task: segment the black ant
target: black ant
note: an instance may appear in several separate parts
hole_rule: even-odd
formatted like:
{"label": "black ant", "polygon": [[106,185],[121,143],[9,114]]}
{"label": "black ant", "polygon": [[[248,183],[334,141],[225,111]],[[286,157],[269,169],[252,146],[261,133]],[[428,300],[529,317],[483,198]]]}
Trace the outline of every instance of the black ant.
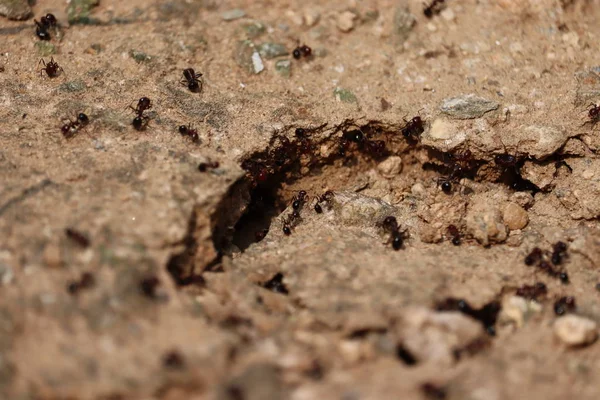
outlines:
{"label": "black ant", "polygon": [[471,151],[469,149],[459,153],[448,153],[444,155],[446,159],[453,162],[450,166],[450,172],[447,176],[438,178],[437,182],[441,187],[442,191],[447,194],[451,193],[453,188],[452,184],[460,181],[464,176],[466,172],[472,168],[471,164],[473,160]]}
{"label": "black ant", "polygon": [[525,257],[524,262],[526,265],[531,266],[535,264],[539,261],[540,261],[543,255],[542,250],[538,247],[534,247],[531,252]]}
{"label": "black ant", "polygon": [[206,162],[201,162],[198,166],[198,170],[201,172],[205,172],[210,169],[215,169],[219,167],[220,163],[217,161],[208,161]]}
{"label": "black ant", "polygon": [[53,57],[51,57],[51,59],[47,64],[42,58],[38,64],[42,64],[43,66],[44,67],[40,69],[40,76],[41,78],[43,72],[47,72],[46,73],[49,78],[53,78],[58,76],[59,71],[65,72],[64,71],[61,66],[60,68],[58,63],[54,61]]}
{"label": "black ant", "polygon": [[312,49],[308,46],[304,44],[296,47],[293,51],[293,56],[295,59],[299,59],[302,57],[309,58],[312,54]]}
{"label": "black ant", "polygon": [[292,206],[294,210],[298,210],[303,207],[303,206],[308,199],[307,192],[303,190],[298,191],[298,195],[293,197],[293,199]]}
{"label": "black ant", "polygon": [[89,117],[83,113],[79,113],[77,117],[76,121],[70,121],[61,127],[61,131],[64,137],[68,139],[72,138],[78,131],[89,123]]}
{"label": "black ant", "polygon": [[418,141],[421,135],[424,131],[424,122],[420,116],[416,116],[409,120],[401,130],[402,134],[406,139],[414,141]]}
{"label": "black ant", "polygon": [[78,245],[83,248],[86,248],[90,246],[90,239],[84,234],[72,228],[66,228],[65,231],[65,235],[74,242]]}
{"label": "black ant", "polygon": [[203,74],[201,73],[195,73],[194,69],[188,68],[183,71],[184,78],[180,81],[181,84],[186,85],[191,92],[201,92],[203,84],[201,78]]}
{"label": "black ant", "polygon": [[84,272],[79,280],[80,281],[72,281],[68,283],[67,287],[67,291],[72,295],[76,295],[80,290],[92,288],[95,284],[95,279],[92,273],[88,272]]}
{"label": "black ant", "polygon": [[387,243],[391,243],[394,250],[400,250],[403,246],[404,241],[407,237],[406,231],[400,231],[396,218],[392,216],[387,216],[381,224],[381,225],[385,231],[390,233],[390,238]]}
{"label": "black ant", "polygon": [[556,315],[564,315],[565,313],[574,311],[576,308],[576,302],[574,296],[566,296],[558,299],[554,304],[554,311]]}
{"label": "black ant", "polygon": [[293,210],[287,217],[283,219],[283,227],[282,229],[285,235],[290,235],[292,231],[292,229],[297,223],[301,218],[298,210]]}
{"label": "black ant", "polygon": [[564,284],[569,284],[569,277],[567,273],[556,268],[560,265],[567,256],[567,247],[566,243],[559,241],[554,244],[552,252],[550,256],[550,263],[546,258],[549,252],[545,252],[538,247],[533,248],[531,252],[525,257],[524,261],[526,265],[531,266],[537,264],[537,268],[552,277],[556,277]]}
{"label": "black ant", "polygon": [[314,208],[315,212],[319,213],[319,214],[323,212],[323,210],[320,204],[321,203],[325,203],[329,208],[331,205],[334,197],[334,193],[331,191],[326,191],[323,195],[319,196],[316,198],[316,202]]}
{"label": "black ant", "polygon": [[284,276],[281,272],[275,274],[272,278],[263,284],[263,287],[276,293],[284,294],[288,294],[289,292],[283,280]]}
{"label": "black ant", "polygon": [[447,228],[448,237],[449,236],[452,238],[451,241],[453,245],[458,246],[461,244],[461,238],[459,230],[455,225],[449,225]]}
{"label": "black ant", "polygon": [[600,105],[597,105],[593,103],[589,105],[592,106],[588,112],[589,121],[585,122],[590,124],[594,127],[599,121],[600,123]]}
{"label": "black ant", "polygon": [[34,23],[36,24],[36,34],[40,40],[50,40],[51,38],[50,34],[48,30],[51,26],[56,28],[57,24],[57,20],[54,15],[50,13],[40,18],[40,22],[34,19]]}
{"label": "black ant", "polygon": [[538,297],[545,296],[547,293],[547,286],[542,282],[537,282],[533,285],[524,285],[520,287],[516,290],[516,296],[522,297],[531,300],[537,300]]}
{"label": "black ant", "polygon": [[197,143],[200,141],[199,136],[196,129],[195,129],[190,125],[180,125],[178,129],[179,133],[183,136],[188,136],[193,142]]}
{"label": "black ant", "polygon": [[138,115],[132,121],[132,125],[137,131],[141,131],[145,130],[148,124],[150,119],[148,116],[144,116]]}
{"label": "black ant", "polygon": [[143,112],[147,110],[152,108],[152,104],[151,100],[147,97],[144,96],[139,99],[136,107],[135,108],[130,105],[128,107],[134,111],[139,116],[141,116]]}
{"label": "black ant", "polygon": [[432,0],[430,4],[429,5],[425,5],[425,7],[423,11],[424,15],[428,18],[432,18],[433,16],[438,14],[441,10],[441,6],[444,2],[444,0]]}
{"label": "black ant", "polygon": [[140,293],[146,297],[151,298],[157,298],[157,290],[160,284],[159,278],[153,275],[143,278],[139,283],[139,287]]}
{"label": "black ant", "polygon": [[551,260],[554,265],[560,265],[565,257],[567,256],[566,251],[567,253],[567,246],[565,242],[559,241],[553,245],[553,251],[551,256]]}

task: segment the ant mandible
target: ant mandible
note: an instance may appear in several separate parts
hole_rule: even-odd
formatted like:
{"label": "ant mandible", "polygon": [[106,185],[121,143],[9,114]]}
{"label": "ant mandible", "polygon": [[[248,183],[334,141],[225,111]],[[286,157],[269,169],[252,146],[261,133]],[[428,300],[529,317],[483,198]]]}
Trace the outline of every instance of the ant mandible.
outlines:
{"label": "ant mandible", "polygon": [[39,67],[40,62],[43,66],[44,67],[40,69],[40,77],[42,77],[43,72],[47,72],[46,73],[49,78],[53,78],[58,76],[59,72],[60,71],[64,72],[63,68],[59,66],[58,62],[57,64],[54,60],[52,56],[51,59],[47,64],[43,58],[42,58],[38,64]]}
{"label": "ant mandible", "polygon": [[203,74],[201,73],[195,73],[194,69],[188,68],[183,71],[184,78],[180,81],[181,84],[186,85],[191,92],[201,92],[203,84],[201,78]]}

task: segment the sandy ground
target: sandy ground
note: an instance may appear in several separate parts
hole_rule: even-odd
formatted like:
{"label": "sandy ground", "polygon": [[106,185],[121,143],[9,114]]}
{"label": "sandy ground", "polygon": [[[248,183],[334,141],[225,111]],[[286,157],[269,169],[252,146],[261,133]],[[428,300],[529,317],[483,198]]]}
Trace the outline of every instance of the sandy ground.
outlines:
{"label": "sandy ground", "polygon": [[[600,98],[600,2],[591,0],[449,1],[427,19],[420,1],[277,2],[273,1],[108,1],[75,1],[38,1],[27,21],[0,19],[0,397],[8,399],[295,399],[599,399],[600,347],[596,339],[600,320],[600,192],[599,129],[590,111]],[[52,12],[60,26],[47,28],[52,40],[39,41],[32,21]],[[132,125],[139,97],[150,97],[153,106],[140,114],[147,128],[138,132]],[[202,91],[193,92],[180,82],[184,68],[201,73]],[[55,78],[40,69],[52,56],[62,69]],[[311,55],[294,59],[292,51],[302,43],[311,47]],[[292,203],[303,189],[307,194],[294,216]],[[542,254],[527,265],[525,259],[537,246]],[[382,223],[389,215],[397,218],[398,230]],[[180,124],[195,130],[198,136],[179,134]],[[406,124],[418,115],[424,123],[415,127]],[[77,123],[79,112],[88,115],[88,124]]]}

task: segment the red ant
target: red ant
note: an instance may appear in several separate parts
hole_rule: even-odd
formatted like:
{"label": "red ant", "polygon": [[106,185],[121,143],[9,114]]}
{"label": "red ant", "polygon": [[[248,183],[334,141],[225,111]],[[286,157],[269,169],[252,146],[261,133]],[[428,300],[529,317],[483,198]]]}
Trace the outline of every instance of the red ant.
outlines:
{"label": "red ant", "polygon": [[432,0],[432,1],[429,5],[425,5],[425,7],[423,11],[424,15],[428,18],[432,18],[434,15],[439,14],[441,10],[441,6],[444,2],[444,0]]}
{"label": "red ant", "polygon": [[39,67],[40,62],[43,66],[44,67],[40,69],[40,77],[42,77],[42,73],[45,72],[49,78],[53,78],[57,76],[58,76],[59,71],[60,71],[64,72],[63,68],[59,66],[57,62],[54,61],[53,57],[51,57],[51,60],[47,63],[45,62],[43,58],[42,58],[38,64]]}
{"label": "red ant", "polygon": [[89,123],[89,119],[87,115],[83,113],[79,113],[77,117],[76,121],[70,121],[62,126],[61,131],[64,137],[68,139],[72,138],[81,128],[85,126]]}
{"label": "red ant", "polygon": [[324,212],[321,206],[320,203],[325,203],[329,208],[331,205],[334,197],[334,193],[331,191],[327,191],[322,195],[317,197],[316,200],[314,207],[315,212],[320,213]]}
{"label": "red ant", "polygon": [[201,73],[196,73],[193,68],[188,68],[183,71],[184,78],[179,82],[185,86],[186,85],[191,92],[201,92],[203,84],[201,78],[203,74]]}
{"label": "red ant", "polygon": [[197,143],[200,141],[199,136],[196,129],[195,129],[190,125],[186,126],[184,125],[180,125],[178,129],[179,133],[183,136],[188,136],[193,142]]}

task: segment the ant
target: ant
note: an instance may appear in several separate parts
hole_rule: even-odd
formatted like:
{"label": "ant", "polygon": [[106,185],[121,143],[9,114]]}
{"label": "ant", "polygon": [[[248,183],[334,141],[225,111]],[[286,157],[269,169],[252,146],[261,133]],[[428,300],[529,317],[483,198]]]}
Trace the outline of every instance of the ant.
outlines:
{"label": "ant", "polygon": [[209,161],[205,162],[201,162],[198,166],[198,170],[201,172],[205,172],[209,169],[214,169],[218,168],[220,164],[219,163],[218,161]]}
{"label": "ant", "polygon": [[455,154],[449,153],[445,154],[446,159],[453,162],[450,167],[450,172],[447,176],[436,179],[444,193],[449,194],[452,192],[452,183],[458,182],[464,176],[466,171],[471,169],[471,164],[473,160],[471,151],[469,149]]}
{"label": "ant", "polygon": [[417,116],[406,122],[405,126],[401,130],[402,134],[407,140],[418,141],[421,135],[424,131],[424,122],[420,116]]}
{"label": "ant", "polygon": [[305,203],[308,199],[307,192],[303,190],[298,191],[298,195],[293,197],[293,199],[292,206],[294,210],[299,210]]}
{"label": "ant", "polygon": [[72,138],[82,127],[86,126],[89,122],[89,117],[83,113],[79,113],[77,117],[76,121],[70,121],[61,127],[61,131],[64,137],[68,139]]}
{"label": "ant", "polygon": [[549,252],[544,253],[544,251],[538,247],[533,248],[531,252],[525,257],[524,261],[526,265],[531,266],[537,263],[537,268],[552,277],[556,277],[564,284],[569,284],[569,276],[565,271],[561,271],[554,267],[559,266],[567,256],[567,247],[566,243],[559,241],[554,244],[552,252],[550,256],[550,263],[546,257]]}
{"label": "ant", "polygon": [[183,136],[188,136],[194,143],[198,143],[200,141],[199,136],[196,129],[195,129],[190,125],[184,126],[186,125],[180,125],[178,129],[179,133]]}
{"label": "ant", "polygon": [[319,214],[323,212],[323,210],[320,204],[321,203],[325,203],[329,208],[331,205],[334,197],[334,193],[331,191],[327,191],[322,195],[317,197],[316,200],[314,207],[315,212],[319,213]]}
{"label": "ant", "polygon": [[139,287],[140,293],[146,297],[153,299],[157,297],[157,291],[159,284],[160,286],[160,281],[158,277],[153,275],[143,278],[139,283]]}
{"label": "ant", "polygon": [[551,256],[551,260],[554,265],[560,265],[565,257],[567,256],[566,252],[567,250],[567,246],[565,242],[559,241],[553,245],[553,251]]}
{"label": "ant", "polygon": [[396,218],[392,216],[387,216],[381,224],[381,225],[385,231],[391,233],[390,238],[387,243],[389,244],[391,242],[394,250],[400,250],[403,246],[404,241],[407,237],[406,231],[400,231]]}
{"label": "ant", "polygon": [[53,57],[51,57],[51,59],[47,64],[43,58],[42,58],[38,64],[42,64],[43,66],[44,67],[40,69],[40,77],[42,77],[42,73],[45,72],[49,78],[53,78],[58,76],[59,71],[65,72],[64,71],[61,66],[60,68],[58,63],[54,61]]}
{"label": "ant", "polygon": [[203,84],[201,78],[203,74],[201,73],[195,73],[194,69],[188,68],[183,71],[184,78],[180,81],[181,84],[186,85],[190,91],[195,93],[201,91]]}
{"label": "ant", "polygon": [[590,120],[583,124],[589,123],[592,125],[592,129],[599,121],[600,123],[600,105],[598,105],[593,103],[589,105],[591,107],[589,111],[588,112],[588,116]]}
{"label": "ant", "polygon": [[84,234],[72,228],[66,228],[65,231],[65,235],[74,242],[78,245],[83,248],[86,248],[90,246],[90,241],[88,237]]}
{"label": "ant", "polygon": [[538,247],[534,247],[531,252],[525,257],[524,262],[527,266],[531,266],[541,260],[541,259],[543,255],[542,250]]}
{"label": "ant", "polygon": [[574,311],[576,308],[576,304],[574,296],[566,296],[558,299],[554,304],[554,311],[556,315],[564,315],[565,313]]}
{"label": "ant", "polygon": [[299,59],[302,57],[309,58],[312,54],[312,49],[308,46],[304,44],[302,46],[298,45],[293,51],[293,56],[295,59]]}
{"label": "ant", "polygon": [[428,18],[432,18],[433,16],[438,14],[441,10],[441,6],[444,2],[444,0],[432,0],[432,2],[428,5],[426,5],[423,11],[424,15]]}
{"label": "ant", "polygon": [[80,290],[92,288],[95,284],[95,279],[92,273],[86,272],[81,275],[80,281],[71,281],[67,286],[67,291],[72,295],[76,295]]}
{"label": "ant", "polygon": [[144,116],[140,114],[133,119],[132,122],[133,127],[138,131],[142,131],[145,130],[148,124],[150,119],[148,116]]}
{"label": "ant", "polygon": [[531,300],[537,300],[538,297],[545,296],[547,293],[547,286],[542,282],[537,282],[533,285],[524,285],[516,290],[516,296],[522,297]]}
{"label": "ant", "polygon": [[453,245],[458,246],[461,244],[461,239],[459,229],[454,225],[449,225],[447,228],[448,237],[449,236],[452,238],[451,241]]}
{"label": "ant", "polygon": [[142,113],[147,110],[152,108],[152,104],[151,100],[147,97],[144,96],[139,99],[136,107],[135,108],[130,105],[128,107],[132,109],[136,114],[141,116]]}
{"label": "ant", "polygon": [[294,210],[285,218],[283,220],[283,227],[282,229],[285,235],[290,235],[292,231],[292,229],[297,223],[301,218],[298,210]]}
{"label": "ant", "polygon": [[54,15],[50,13],[40,18],[40,22],[34,19],[34,23],[36,24],[36,34],[40,40],[50,40],[51,38],[50,34],[48,30],[51,26],[56,28],[57,24],[57,20]]}

